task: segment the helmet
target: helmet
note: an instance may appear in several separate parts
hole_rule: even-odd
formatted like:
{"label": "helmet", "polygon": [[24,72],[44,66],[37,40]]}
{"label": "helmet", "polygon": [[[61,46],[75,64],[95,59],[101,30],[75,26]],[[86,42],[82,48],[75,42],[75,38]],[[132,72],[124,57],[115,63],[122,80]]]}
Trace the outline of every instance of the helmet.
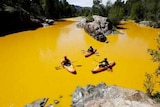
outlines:
{"label": "helmet", "polygon": [[107,60],[107,58],[104,58],[104,60]]}

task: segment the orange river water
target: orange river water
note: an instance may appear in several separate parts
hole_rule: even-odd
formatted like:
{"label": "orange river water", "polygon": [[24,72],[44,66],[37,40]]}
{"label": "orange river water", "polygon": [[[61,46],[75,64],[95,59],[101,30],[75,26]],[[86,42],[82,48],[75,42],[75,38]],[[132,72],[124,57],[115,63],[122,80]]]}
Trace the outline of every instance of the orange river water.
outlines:
{"label": "orange river water", "polygon": [[[22,107],[26,104],[30,103],[38,99],[45,98],[49,98],[47,104],[52,104],[57,107],[69,107],[71,103],[72,98],[71,96],[75,90],[77,86],[85,87],[87,84],[91,84],[96,85],[101,82],[104,82],[108,85],[116,85],[128,88],[139,90],[145,92],[143,85],[145,78],[145,72],[153,73],[157,67],[157,63],[152,63],[151,57],[147,51],[148,48],[152,49],[156,49],[157,45],[155,39],[160,31],[160,29],[156,29],[148,27],[140,26],[130,21],[125,22],[120,26],[124,28],[119,30],[122,34],[114,34],[107,36],[109,43],[105,43],[99,42],[94,39],[86,33],[85,34],[84,30],[76,27],[77,22],[69,20],[68,21],[56,22],[51,26],[40,28],[36,30],[26,31],[12,34],[0,37],[0,82],[1,87],[0,90],[0,107]],[[114,61],[117,63],[113,68],[113,72],[107,71],[94,74],[91,73],[91,69],[95,67],[104,57],[108,57],[108,61]],[[74,66],[77,71],[77,75],[74,75],[62,68],[57,70],[54,68],[60,66],[60,62],[65,55],[72,61]],[[98,53],[91,56],[86,59],[82,50],[87,50],[90,45],[97,49]],[[55,98],[61,102],[59,104],[55,105],[54,102]]]}

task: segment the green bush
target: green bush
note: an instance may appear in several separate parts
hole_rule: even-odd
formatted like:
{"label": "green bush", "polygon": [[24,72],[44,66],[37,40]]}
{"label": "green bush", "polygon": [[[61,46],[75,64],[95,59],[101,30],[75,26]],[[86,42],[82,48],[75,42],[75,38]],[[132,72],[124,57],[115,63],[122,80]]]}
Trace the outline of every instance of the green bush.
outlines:
{"label": "green bush", "polygon": [[154,94],[153,93],[152,97],[155,101],[160,103],[160,92],[158,92]]}
{"label": "green bush", "polygon": [[155,39],[158,45],[157,49],[148,49],[148,53],[152,56],[152,60],[153,62],[157,62],[158,64],[158,66],[154,73],[150,74],[146,73],[146,78],[143,85],[144,85],[144,87],[146,90],[146,94],[150,97],[154,99],[155,101],[160,102],[160,92],[152,93],[156,91],[155,88],[156,85],[160,85],[159,77],[160,75],[160,34],[157,35],[159,36]]}

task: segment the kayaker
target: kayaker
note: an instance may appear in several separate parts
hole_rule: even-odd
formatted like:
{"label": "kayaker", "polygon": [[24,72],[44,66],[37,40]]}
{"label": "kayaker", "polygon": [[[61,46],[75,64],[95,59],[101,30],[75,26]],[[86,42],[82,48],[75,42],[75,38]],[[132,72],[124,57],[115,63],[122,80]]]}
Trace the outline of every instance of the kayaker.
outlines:
{"label": "kayaker", "polygon": [[105,59],[99,63],[99,67],[109,67],[109,61],[108,63],[107,58],[103,58]]}
{"label": "kayaker", "polygon": [[91,45],[87,51],[90,52],[94,52],[94,50],[92,46]]}
{"label": "kayaker", "polygon": [[71,63],[69,59],[65,56],[64,57],[62,60],[61,64],[64,65],[68,65],[69,64],[70,66]]}

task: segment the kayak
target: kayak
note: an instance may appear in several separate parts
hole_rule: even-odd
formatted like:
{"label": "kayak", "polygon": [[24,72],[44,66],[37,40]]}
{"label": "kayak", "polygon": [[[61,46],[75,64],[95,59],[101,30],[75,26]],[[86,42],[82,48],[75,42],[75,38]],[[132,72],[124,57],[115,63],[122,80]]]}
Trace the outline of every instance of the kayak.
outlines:
{"label": "kayak", "polygon": [[112,70],[112,67],[117,63],[113,62],[110,62],[109,65],[109,67],[99,67],[99,65],[98,65],[90,71],[92,71],[92,73],[96,73],[104,71],[109,69]]}
{"label": "kayak", "polygon": [[76,74],[76,71],[74,67],[71,63],[69,63],[65,65],[62,65],[64,69],[65,69],[71,73],[74,74]]}
{"label": "kayak", "polygon": [[96,49],[92,52],[88,52],[88,50],[85,54],[85,57],[88,57],[94,54],[97,50]]}

